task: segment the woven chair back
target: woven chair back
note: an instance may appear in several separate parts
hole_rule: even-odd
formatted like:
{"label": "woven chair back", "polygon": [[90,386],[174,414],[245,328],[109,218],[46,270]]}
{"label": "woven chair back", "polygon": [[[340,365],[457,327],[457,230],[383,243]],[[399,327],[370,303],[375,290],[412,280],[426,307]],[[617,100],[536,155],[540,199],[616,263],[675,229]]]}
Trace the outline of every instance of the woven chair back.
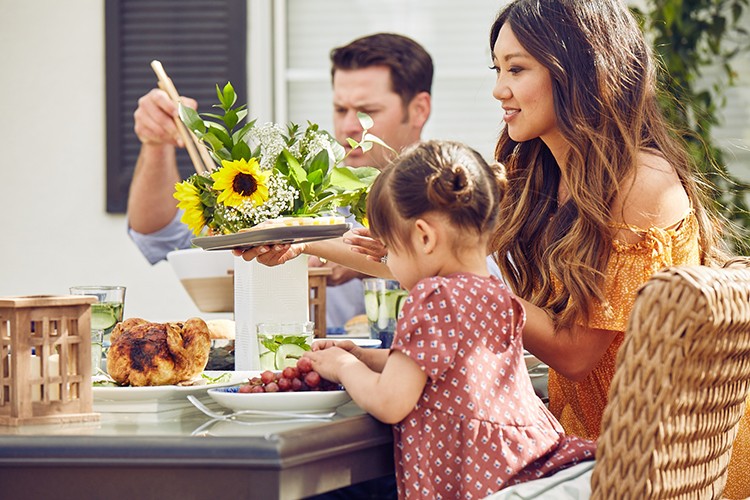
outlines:
{"label": "woven chair back", "polygon": [[623,345],[619,351],[597,449],[597,462],[592,475],[592,499],[608,499],[719,498],[726,482],[726,472],[739,420],[743,413],[750,382],[750,258],[736,258],[720,269],[702,266],[669,268],[656,274],[639,290],[629,322]]}

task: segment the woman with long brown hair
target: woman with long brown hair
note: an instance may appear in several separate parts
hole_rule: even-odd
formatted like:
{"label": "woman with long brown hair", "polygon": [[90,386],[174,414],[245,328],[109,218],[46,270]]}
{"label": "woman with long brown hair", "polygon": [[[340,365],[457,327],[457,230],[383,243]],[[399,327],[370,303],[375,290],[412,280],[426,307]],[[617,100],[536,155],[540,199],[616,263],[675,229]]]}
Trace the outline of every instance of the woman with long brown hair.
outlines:
{"label": "woman with long brown hair", "polygon": [[[617,356],[637,290],[656,270],[673,265],[720,264],[726,257],[721,239],[721,220],[709,210],[701,189],[701,179],[676,131],[668,125],[657,100],[657,71],[653,56],[634,17],[620,0],[516,0],[503,9],[491,27],[490,42],[497,79],[492,93],[503,105],[505,126],[496,145],[495,158],[507,168],[509,187],[501,206],[502,229],[496,234],[492,247],[503,274],[524,304],[528,316],[523,345],[550,366],[549,407],[568,433],[590,439],[597,439]],[[738,463],[745,452],[736,448],[733,463]],[[728,492],[740,475],[730,473]]]}
{"label": "woman with long brown hair", "polygon": [[490,40],[497,77],[493,95],[503,104],[505,125],[496,147],[496,159],[507,168],[510,187],[501,207],[502,228],[492,242],[500,267],[517,295],[525,299],[529,320],[524,345],[554,369],[550,376],[550,407],[569,432],[596,439],[616,357],[635,296],[635,290],[659,269],[667,265],[710,264],[718,257],[719,238],[716,219],[706,210],[696,175],[685,150],[662,116],[656,96],[656,70],[651,53],[634,18],[620,1],[562,0],[518,0],[503,10],[492,26]]}

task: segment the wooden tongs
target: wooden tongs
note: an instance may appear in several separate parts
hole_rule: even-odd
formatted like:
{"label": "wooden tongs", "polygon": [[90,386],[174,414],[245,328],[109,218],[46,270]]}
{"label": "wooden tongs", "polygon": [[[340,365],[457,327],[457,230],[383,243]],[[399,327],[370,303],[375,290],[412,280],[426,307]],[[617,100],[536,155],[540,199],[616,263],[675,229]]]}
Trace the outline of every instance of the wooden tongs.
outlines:
{"label": "wooden tongs", "polygon": [[[188,129],[178,116],[174,116],[176,126],[182,138],[195,169],[198,174],[212,171],[214,167],[214,163],[202,141],[199,140],[192,131]],[[173,83],[166,73],[160,61],[154,59],[150,64],[158,79],[158,84],[178,106],[181,104],[180,96]]]}

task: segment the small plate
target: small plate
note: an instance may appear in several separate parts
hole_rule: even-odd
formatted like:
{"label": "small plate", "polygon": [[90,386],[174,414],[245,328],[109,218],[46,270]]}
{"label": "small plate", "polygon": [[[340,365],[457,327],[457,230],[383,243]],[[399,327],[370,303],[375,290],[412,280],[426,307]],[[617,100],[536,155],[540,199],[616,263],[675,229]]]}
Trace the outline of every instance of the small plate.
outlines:
{"label": "small plate", "polygon": [[333,340],[337,342],[347,340],[351,341],[360,347],[367,348],[378,348],[382,345],[382,341],[380,339],[358,338],[348,338],[344,337],[340,338],[332,337],[328,337],[324,338],[313,339],[313,343],[320,341]]}
{"label": "small plate", "polygon": [[225,235],[221,235],[193,238],[192,243],[206,250],[219,250],[277,244],[296,243],[315,241],[340,237],[352,227],[350,223],[342,224],[314,225],[289,226],[277,227],[247,231]]}
{"label": "small plate", "polygon": [[252,410],[298,412],[304,413],[329,412],[352,400],[345,390],[325,391],[258,393],[238,393],[239,386],[230,387],[209,389],[208,394],[214,401],[223,406],[236,411],[241,410]]}

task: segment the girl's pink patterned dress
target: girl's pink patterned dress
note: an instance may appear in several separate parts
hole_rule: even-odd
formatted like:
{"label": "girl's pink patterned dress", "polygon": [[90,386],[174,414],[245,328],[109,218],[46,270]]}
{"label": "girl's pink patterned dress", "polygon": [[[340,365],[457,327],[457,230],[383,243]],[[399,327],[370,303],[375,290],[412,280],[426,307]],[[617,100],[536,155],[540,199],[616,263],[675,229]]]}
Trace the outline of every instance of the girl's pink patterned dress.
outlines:
{"label": "girl's pink patterned dress", "polygon": [[520,333],[525,319],[522,306],[499,280],[468,274],[455,274],[448,277],[435,277],[422,280],[411,290],[398,323],[392,349],[401,351],[419,364],[428,376],[427,384],[416,407],[394,430],[396,474],[400,498],[482,498],[508,485],[544,476],[583,460],[594,459],[594,443],[565,435],[562,428],[535,394],[526,370]]}

